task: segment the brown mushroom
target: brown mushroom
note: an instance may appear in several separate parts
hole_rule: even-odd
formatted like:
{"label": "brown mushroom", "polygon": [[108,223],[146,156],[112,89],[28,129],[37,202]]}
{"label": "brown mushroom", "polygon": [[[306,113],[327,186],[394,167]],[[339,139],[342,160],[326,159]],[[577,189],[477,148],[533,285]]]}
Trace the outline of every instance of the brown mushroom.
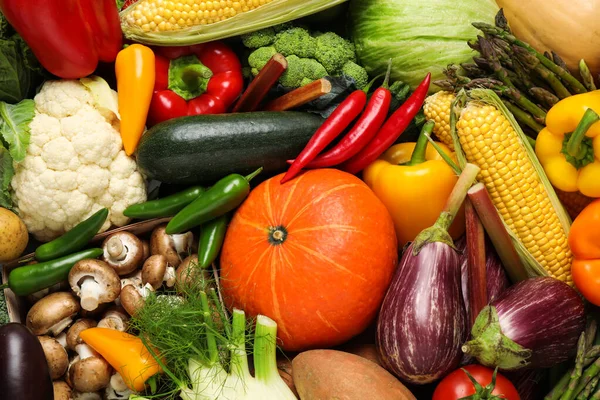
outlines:
{"label": "brown mushroom", "polygon": [[142,242],[143,256],[143,260],[145,260],[151,256],[150,247],[148,240],[142,239],[141,242]]}
{"label": "brown mushroom", "polygon": [[176,273],[175,268],[169,265],[166,257],[160,254],[156,254],[148,258],[144,263],[142,270],[142,280],[143,284],[149,284],[156,290],[160,288],[165,281],[167,287],[173,287],[176,279]]}
{"label": "brown mushroom", "polygon": [[144,304],[144,300],[146,296],[146,290],[152,290],[152,287],[149,285],[142,287],[131,285],[127,285],[121,290],[120,301],[121,305],[126,311],[129,315],[133,316],[139,308],[140,309]]}
{"label": "brown mushroom", "polygon": [[49,369],[52,380],[58,379],[64,375],[69,365],[69,361],[67,352],[63,346],[54,338],[45,335],[43,336],[37,336],[42,346]]}
{"label": "brown mushroom", "polygon": [[65,381],[59,380],[60,381],[55,381],[53,382],[53,386],[54,400],[71,400],[71,389],[67,383]]}
{"label": "brown mushroom", "polygon": [[50,333],[55,336],[62,332],[68,326],[72,323],[74,316],[79,312],[80,307],[75,296],[69,292],[57,292],[44,297],[33,305],[27,314],[26,321],[26,326],[36,335],[44,335]]}
{"label": "brown mushroom", "polygon": [[112,369],[108,362],[86,344],[80,344],[75,347],[80,359],[73,363],[69,369],[69,376],[75,390],[82,393],[89,392],[96,392],[105,388],[109,385]]}
{"label": "brown mushroom", "polygon": [[85,259],[76,263],[72,268],[69,274],[69,282],[73,291],[81,300],[81,307],[86,310],[90,311],[94,310],[102,303],[109,303],[115,300],[120,294],[121,286],[119,277],[115,271],[106,263],[102,261],[94,259]]}
{"label": "brown mushroom", "polygon": [[124,309],[121,307],[114,306],[105,312],[102,319],[98,323],[97,327],[112,329],[124,332],[127,330],[129,317]]}
{"label": "brown mushroom", "polygon": [[[33,293],[27,296],[27,300],[32,304],[33,304],[49,294],[60,291],[67,291],[70,289],[67,281],[63,281],[52,286]],[[32,264],[31,262],[27,265]]]}
{"label": "brown mushroom", "polygon": [[80,311],[80,316],[83,318],[93,319],[96,320],[100,319],[102,314],[109,308],[112,303],[103,303],[98,305],[98,307],[94,310],[90,310],[90,311],[82,309]]}
{"label": "brown mushroom", "polygon": [[131,233],[126,231],[121,231],[108,236],[103,243],[103,252],[102,259],[116,271],[118,275],[126,275],[136,270],[142,264],[144,255],[143,242]]}
{"label": "brown mushroom", "polygon": [[68,329],[66,338],[67,344],[67,348],[70,350],[75,351],[77,345],[84,343],[79,334],[84,330],[98,326],[95,320],[87,318],[83,318],[78,320]]}
{"label": "brown mushroom", "polygon": [[209,274],[208,270],[205,270],[198,267],[198,254],[192,254],[183,260],[179,266],[176,271],[176,288],[178,292],[184,292],[187,286],[191,284],[199,279],[209,279]]}
{"label": "brown mushroom", "polygon": [[194,239],[192,231],[181,234],[171,235],[167,235],[165,231],[166,224],[163,224],[154,229],[151,235],[150,244],[150,251],[152,255],[160,254],[166,257],[169,265],[175,268],[179,266],[182,261],[182,258],[188,255],[193,247]]}

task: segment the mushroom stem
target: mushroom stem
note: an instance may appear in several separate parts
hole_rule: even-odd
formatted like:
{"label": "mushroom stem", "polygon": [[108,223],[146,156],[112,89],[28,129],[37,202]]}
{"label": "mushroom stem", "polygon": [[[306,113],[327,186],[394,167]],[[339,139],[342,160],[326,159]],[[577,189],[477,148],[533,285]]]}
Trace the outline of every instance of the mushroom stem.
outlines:
{"label": "mushroom stem", "polygon": [[101,286],[96,282],[94,278],[90,276],[86,276],[81,283],[81,290],[80,294],[81,302],[81,306],[84,310],[91,311],[95,310],[99,304],[99,300],[102,290]]}
{"label": "mushroom stem", "polygon": [[73,321],[72,317],[68,317],[61,320],[55,324],[50,327],[49,330],[52,334],[53,336],[57,336],[59,334],[70,325]]}
{"label": "mushroom stem", "polygon": [[83,360],[88,358],[97,356],[97,354],[89,345],[85,344],[78,344],[75,348],[76,351],[79,356],[80,360]]}
{"label": "mushroom stem", "polygon": [[166,270],[163,279],[164,283],[165,282],[166,286],[170,288],[174,286],[176,281],[177,276],[176,275],[176,270],[173,266],[168,266]]}
{"label": "mushroom stem", "polygon": [[119,237],[113,237],[106,243],[107,251],[111,258],[120,261],[125,259],[127,255],[128,251],[127,247],[123,245],[123,244]]}
{"label": "mushroom stem", "polygon": [[121,375],[117,372],[111,376],[110,383],[110,387],[116,392],[125,392],[129,389],[125,383]]}
{"label": "mushroom stem", "polygon": [[191,250],[193,243],[193,232],[185,232],[187,233],[170,235],[174,246],[175,250],[180,257],[183,254],[187,255]]}
{"label": "mushroom stem", "polygon": [[55,337],[59,344],[65,348],[67,347],[67,334],[64,332],[61,333]]}

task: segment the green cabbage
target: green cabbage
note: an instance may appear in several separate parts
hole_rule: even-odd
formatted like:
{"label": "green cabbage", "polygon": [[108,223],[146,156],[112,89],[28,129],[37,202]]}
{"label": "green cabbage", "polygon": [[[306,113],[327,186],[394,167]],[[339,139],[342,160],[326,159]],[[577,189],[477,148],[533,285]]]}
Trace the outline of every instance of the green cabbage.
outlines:
{"label": "green cabbage", "polygon": [[[448,64],[469,62],[475,54],[467,45],[468,40],[476,38],[478,32],[470,23],[475,22],[487,22],[493,24],[495,16],[499,9],[494,0],[352,0],[350,4],[350,25],[359,60],[371,76],[386,72],[388,60],[392,59],[392,80],[401,80],[409,84],[414,88],[423,79],[427,72],[432,72],[432,80],[444,78],[442,71]],[[439,90],[432,84],[431,90]]]}

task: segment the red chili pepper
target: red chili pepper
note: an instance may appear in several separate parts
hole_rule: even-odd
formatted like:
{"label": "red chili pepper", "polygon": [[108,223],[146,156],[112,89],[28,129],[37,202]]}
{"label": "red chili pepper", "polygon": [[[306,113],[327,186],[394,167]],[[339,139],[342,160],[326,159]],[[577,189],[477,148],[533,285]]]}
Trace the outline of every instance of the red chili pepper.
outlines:
{"label": "red chili pepper", "polygon": [[292,164],[280,182],[282,184],[292,179],[323,150],[342,132],[347,128],[350,124],[362,111],[365,106],[367,99],[366,93],[361,90],[356,90],[345,99],[333,112],[315,133],[306,146]]}
{"label": "red chili pepper", "polygon": [[211,42],[198,45],[179,47],[160,47],[156,49],[156,76],[154,92],[149,112],[148,123],[151,126],[170,119],[189,115],[225,113],[241,93],[243,88],[243,80],[241,64],[235,53],[222,42]]}
{"label": "red chili pepper", "polygon": [[122,35],[119,16],[114,0],[0,0],[0,9],[8,21],[23,38],[43,67],[56,76],[67,79],[81,78],[90,75],[97,67],[99,61],[113,62],[122,47]]}
{"label": "red chili pepper", "polygon": [[372,141],[356,155],[340,166],[341,170],[354,174],[358,173],[375,160],[387,149],[393,144],[409,125],[421,108],[427,95],[429,88],[431,75],[429,72],[425,78],[406,101],[396,110],[379,131]]}

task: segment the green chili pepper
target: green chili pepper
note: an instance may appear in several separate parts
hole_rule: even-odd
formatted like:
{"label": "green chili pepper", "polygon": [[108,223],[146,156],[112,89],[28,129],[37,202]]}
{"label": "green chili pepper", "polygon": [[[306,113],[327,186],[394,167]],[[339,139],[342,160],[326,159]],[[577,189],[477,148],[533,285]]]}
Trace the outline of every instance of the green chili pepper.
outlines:
{"label": "green chili pepper", "polygon": [[0,290],[8,286],[17,296],[25,296],[67,280],[70,271],[74,264],[83,259],[90,259],[99,257],[104,251],[100,248],[92,248],[57,259],[36,264],[27,265],[13,269],[9,275],[7,284],[0,286]]}
{"label": "green chili pepper", "polygon": [[187,231],[204,223],[227,213],[236,208],[243,202],[250,192],[249,181],[261,172],[262,167],[246,177],[238,174],[232,174],[220,180],[193,202],[187,206],[172,218],[170,222],[167,224],[166,231],[168,235],[176,234]]}
{"label": "green chili pepper", "polygon": [[210,266],[217,257],[221,249],[227,228],[228,222],[228,215],[225,214],[202,225],[198,250],[198,265],[202,268],[206,268]]}
{"label": "green chili pepper", "polygon": [[174,216],[186,206],[198,198],[205,190],[203,187],[195,186],[163,198],[150,201],[129,206],[124,211],[124,215],[130,218],[145,219],[157,218]]}
{"label": "green chili pepper", "polygon": [[52,241],[38,247],[35,252],[35,258],[39,261],[46,261],[55,259],[78,251],[85,247],[89,242],[98,232],[105,222],[109,212],[107,208],[102,208],[91,216],[74,227],[63,235]]}

